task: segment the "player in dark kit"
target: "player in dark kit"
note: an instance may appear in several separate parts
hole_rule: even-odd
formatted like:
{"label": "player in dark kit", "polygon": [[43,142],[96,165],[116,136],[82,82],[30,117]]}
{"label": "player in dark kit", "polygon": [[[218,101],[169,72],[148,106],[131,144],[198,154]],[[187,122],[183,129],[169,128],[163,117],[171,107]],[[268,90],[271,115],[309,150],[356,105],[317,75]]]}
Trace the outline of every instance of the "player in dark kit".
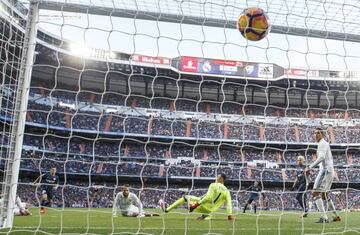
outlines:
{"label": "player in dark kit", "polygon": [[297,161],[298,167],[295,181],[292,187],[293,191],[297,189],[297,193],[296,198],[304,212],[301,217],[307,217],[308,215],[308,209],[306,204],[307,198],[307,194],[306,194],[308,183],[307,175],[305,171],[305,166],[304,161],[305,163],[305,158],[302,156],[298,156]]}
{"label": "player in dark kit", "polygon": [[249,205],[253,202],[254,202],[254,212],[256,215],[257,207],[257,202],[261,193],[262,190],[257,181],[255,181],[253,185],[248,188],[247,191],[251,192],[250,195],[250,196],[244,207],[243,212],[244,213],[245,213],[248,206]]}
{"label": "player in dark kit", "polygon": [[40,183],[41,195],[42,193],[41,200],[41,206],[40,213],[45,213],[44,205],[45,206],[52,207],[53,192],[57,189],[59,182],[59,178],[57,174],[56,173],[56,168],[52,167],[49,172],[41,175],[35,180],[34,184]]}

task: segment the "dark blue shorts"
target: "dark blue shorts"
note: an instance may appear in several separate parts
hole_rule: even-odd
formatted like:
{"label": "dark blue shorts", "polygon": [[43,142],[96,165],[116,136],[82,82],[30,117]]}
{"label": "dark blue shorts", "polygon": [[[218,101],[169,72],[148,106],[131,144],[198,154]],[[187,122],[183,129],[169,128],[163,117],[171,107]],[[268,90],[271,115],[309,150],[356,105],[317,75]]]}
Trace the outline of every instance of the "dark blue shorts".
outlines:
{"label": "dark blue shorts", "polygon": [[53,196],[53,191],[52,187],[42,187],[41,189],[41,193],[42,195],[46,194],[48,199],[51,200],[52,200],[54,195]]}

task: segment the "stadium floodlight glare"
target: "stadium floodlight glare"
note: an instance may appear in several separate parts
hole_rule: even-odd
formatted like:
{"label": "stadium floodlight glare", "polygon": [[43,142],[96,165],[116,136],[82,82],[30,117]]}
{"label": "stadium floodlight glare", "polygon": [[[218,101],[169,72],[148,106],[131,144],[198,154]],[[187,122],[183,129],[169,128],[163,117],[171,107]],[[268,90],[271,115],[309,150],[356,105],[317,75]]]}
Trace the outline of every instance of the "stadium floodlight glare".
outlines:
{"label": "stadium floodlight glare", "polygon": [[92,53],[92,50],[84,45],[82,44],[75,43],[70,45],[70,51],[74,54],[78,56],[85,57],[90,57]]}

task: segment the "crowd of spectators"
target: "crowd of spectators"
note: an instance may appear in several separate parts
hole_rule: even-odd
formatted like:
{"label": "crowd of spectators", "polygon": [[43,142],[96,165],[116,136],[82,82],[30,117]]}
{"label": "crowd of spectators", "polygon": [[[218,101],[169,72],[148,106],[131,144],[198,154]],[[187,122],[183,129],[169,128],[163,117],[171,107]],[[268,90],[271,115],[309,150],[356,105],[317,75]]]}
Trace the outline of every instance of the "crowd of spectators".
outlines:
{"label": "crowd of spectators", "polygon": [[[51,127],[69,128],[86,131],[104,131],[119,134],[139,134],[156,136],[175,137],[183,137],[238,140],[251,141],[275,141],[283,143],[306,142],[315,142],[314,135],[314,126],[278,123],[270,124],[266,124],[254,121],[250,122],[231,122],[227,123],[204,120],[171,119],[163,117],[136,116],[102,113],[93,111],[75,110],[57,106],[49,106],[38,104],[34,102],[29,102],[29,108],[27,117],[27,121],[31,123],[42,124]],[[329,135],[334,136],[329,140],[334,143],[356,143],[360,132],[359,126],[347,127],[335,126],[329,128]],[[108,126],[107,123],[111,116],[111,120]],[[260,130],[263,130],[263,137]],[[190,131],[187,133],[188,126]]]}
{"label": "crowd of spectators", "polygon": [[[204,161],[213,161],[222,163],[235,162],[233,163],[261,160],[283,164],[296,164],[296,160],[297,156],[302,155],[307,157],[307,161],[312,161],[316,150],[315,146],[304,149],[282,149],[269,146],[264,148],[263,147],[235,145],[229,144],[213,145],[190,143],[185,144],[180,142],[169,143],[165,143],[150,141],[139,141],[123,139],[109,139],[105,137],[96,137],[63,136],[52,134],[28,134],[24,135],[24,140],[23,144],[28,148],[48,154],[79,155],[91,158],[96,157],[101,158],[112,157],[118,159],[128,158],[151,159],[175,159],[181,157],[192,158]],[[347,149],[349,150],[333,150],[333,154],[336,166],[351,165],[358,165],[360,162],[360,156],[356,150]],[[2,144],[5,145],[9,143],[9,139],[6,135],[2,135],[0,139]]]}
{"label": "crowd of spectators", "polygon": [[[181,119],[172,119],[161,117],[136,116],[116,114],[102,113],[96,110],[92,111],[81,109],[74,109],[58,105],[60,101],[76,104],[80,102],[84,103],[86,107],[90,107],[92,103],[107,103],[119,105],[123,105],[136,109],[136,107],[148,107],[160,109],[168,106],[171,100],[158,98],[151,99],[147,103],[145,98],[141,96],[122,96],[113,92],[95,95],[90,103],[89,98],[94,93],[88,92],[70,93],[72,92],[61,90],[54,90],[47,95],[55,98],[56,102],[50,102],[53,99],[41,98],[49,101],[42,104],[31,99],[28,104],[27,122],[41,124],[52,127],[79,129],[85,131],[103,131],[121,134],[139,134],[172,137],[183,137],[238,140],[251,141],[276,141],[281,143],[308,142],[314,142],[314,126],[308,125],[287,124],[282,122],[266,123],[258,122],[254,121],[234,122],[225,123],[206,120],[191,120],[189,125],[189,120]],[[356,143],[360,132],[359,126],[335,126],[329,128],[329,134],[334,137],[329,140],[334,143]],[[234,107],[235,103],[223,104],[219,105],[230,112],[223,112],[232,114],[234,110],[242,110],[238,114],[276,116],[280,113],[274,108],[258,105],[248,105],[243,108],[240,106]],[[6,99],[2,100],[4,109],[1,109],[1,117],[11,117],[12,103]],[[188,104],[189,99],[179,99],[174,104],[175,110],[182,110],[176,106],[185,107],[184,110],[192,106]],[[192,111],[202,111],[206,110],[208,105],[217,104],[210,102],[202,102],[202,106],[199,102]],[[111,120],[109,125],[106,124],[111,116]],[[247,113],[243,110],[251,110],[255,110]],[[266,110],[274,110],[267,113]],[[187,127],[191,130],[187,133]],[[265,110],[263,114],[260,110]],[[31,94],[34,95],[34,89]]]}
{"label": "crowd of spectators", "polygon": [[196,97],[178,97],[174,98],[168,97],[158,94],[148,97],[142,94],[135,93],[125,94],[109,91],[110,92],[94,91],[74,91],[62,89],[49,89],[33,87],[30,91],[32,95],[43,93],[44,99],[52,99],[58,102],[62,101],[68,103],[78,104],[82,103],[86,105],[99,104],[108,105],[125,106],[135,108],[140,108],[155,109],[181,111],[232,114],[243,115],[266,116],[280,117],[325,118],[341,119],[345,118],[345,111],[347,111],[348,118],[360,118],[360,110],[350,104],[348,109],[344,109],[342,105],[336,106],[302,106],[289,106],[279,103],[273,104],[245,102],[223,101],[205,100],[207,99]]}
{"label": "crowd of spectators", "polygon": [[[124,175],[138,177],[214,177],[220,172],[226,172],[232,180],[239,181],[243,180],[290,181],[294,178],[297,156],[302,155],[306,156],[308,164],[314,160],[315,149],[299,150],[290,149],[282,150],[271,148],[265,148],[230,146],[209,146],[185,144],[166,144],[147,142],[125,142],[121,140],[93,139],[93,140],[77,137],[65,137],[53,135],[33,135],[27,134],[24,138],[24,149],[22,155],[21,170],[45,172],[52,166],[56,166],[59,172],[66,174],[99,175],[117,176]],[[356,151],[333,151],[335,165],[337,173],[335,182],[359,182],[360,176],[360,156]],[[6,135],[1,135],[2,153],[6,155],[6,147],[10,138]],[[316,170],[312,176],[312,181]]]}
{"label": "crowd of spectators", "polygon": [[[220,172],[226,173],[231,180],[237,181],[260,180],[264,181],[283,182],[293,181],[296,169],[296,160],[299,155],[306,155],[308,164],[313,161],[313,154],[310,150],[307,152],[295,150],[283,151],[271,149],[242,148],[234,149],[228,148],[180,145],[164,145],[153,143],[134,143],[108,142],[102,141],[94,142],[76,139],[56,138],[52,137],[46,138],[31,136],[26,136],[24,142],[26,146],[34,150],[23,151],[21,166],[22,170],[37,172],[44,172],[54,165],[61,174],[104,175],[111,177],[125,176],[166,178],[177,177],[185,178],[190,177],[209,177],[213,178]],[[334,161],[337,174],[334,182],[348,183],[360,182],[360,155],[356,153],[334,152]],[[312,171],[311,180],[313,181],[317,171]]]}
{"label": "crowd of spectators", "polygon": [[[60,207],[75,207],[86,208],[111,207],[116,194],[121,190],[121,184],[116,185],[108,183],[100,182],[90,184],[70,181],[59,186],[54,196],[54,205]],[[145,208],[158,208],[160,199],[164,200],[166,204],[172,203],[186,192],[192,195],[200,196],[205,194],[207,190],[206,185],[194,185],[189,189],[189,185],[167,184],[159,184],[149,183],[142,185],[134,183],[130,185],[130,191],[138,195],[142,202]],[[268,187],[264,181],[261,188],[264,196],[261,205],[262,209],[281,210],[300,209],[295,197],[296,192],[292,191],[288,188]],[[345,189],[332,190],[330,195],[336,203],[337,208],[341,210],[345,209],[349,210],[360,209],[360,191],[349,188]],[[40,189],[30,183],[27,179],[23,179],[18,187],[18,191],[23,200],[35,206],[39,206],[40,193]],[[237,187],[227,186],[231,192],[232,200],[237,203],[239,207],[243,206],[248,198],[249,194],[246,190],[246,186]],[[235,214],[237,212],[235,207]]]}

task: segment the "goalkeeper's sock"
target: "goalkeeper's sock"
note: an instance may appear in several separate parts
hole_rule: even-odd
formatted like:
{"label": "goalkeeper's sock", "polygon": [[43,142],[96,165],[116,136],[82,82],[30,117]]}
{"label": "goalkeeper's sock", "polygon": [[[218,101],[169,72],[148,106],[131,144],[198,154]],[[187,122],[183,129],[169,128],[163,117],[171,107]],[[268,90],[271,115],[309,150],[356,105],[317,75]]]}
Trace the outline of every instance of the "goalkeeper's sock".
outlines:
{"label": "goalkeeper's sock", "polygon": [[334,213],[336,217],[337,215],[338,217],[338,214],[336,210],[335,206],[331,198],[328,198],[327,200],[328,210]]}
{"label": "goalkeeper's sock", "polygon": [[318,209],[321,213],[321,217],[326,220],[328,220],[328,219],[325,209],[323,201],[321,197],[322,196],[319,196],[314,198],[315,200],[315,204],[316,204]]}
{"label": "goalkeeper's sock", "polygon": [[256,215],[257,209],[257,205],[255,203],[254,208],[254,212]]}
{"label": "goalkeeper's sock", "polygon": [[168,207],[166,209],[167,213],[168,212],[184,204],[186,201],[184,197],[182,197],[176,201]]}

